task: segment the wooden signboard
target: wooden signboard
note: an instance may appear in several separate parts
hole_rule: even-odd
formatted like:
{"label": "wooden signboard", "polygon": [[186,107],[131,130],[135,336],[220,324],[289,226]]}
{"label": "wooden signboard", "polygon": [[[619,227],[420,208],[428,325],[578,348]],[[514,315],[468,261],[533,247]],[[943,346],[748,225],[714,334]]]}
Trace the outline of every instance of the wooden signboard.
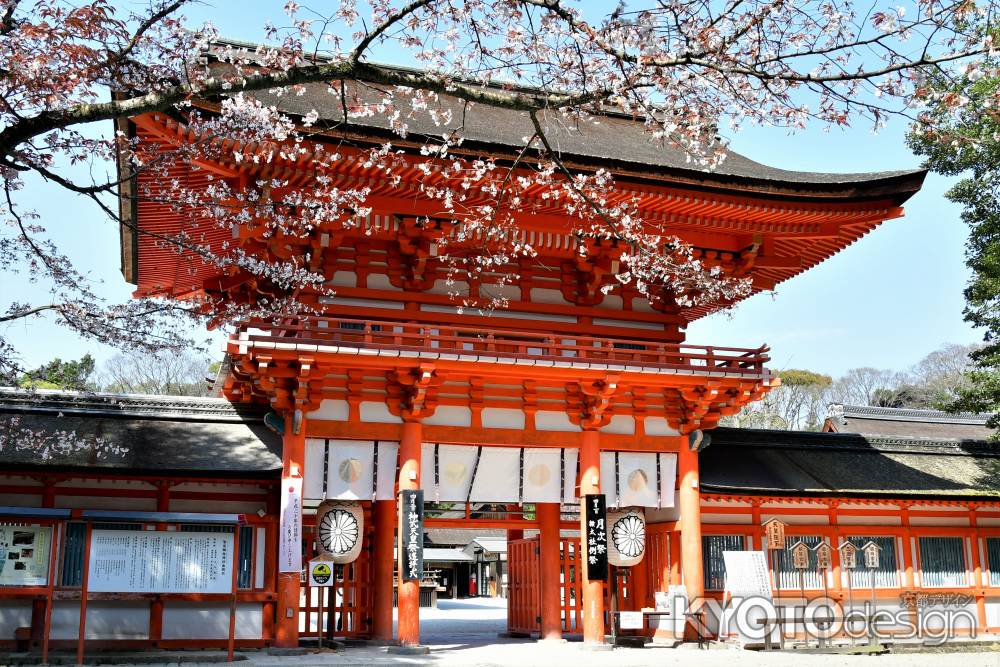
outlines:
{"label": "wooden signboard", "polygon": [[857,555],[858,549],[852,542],[846,542],[839,546],[841,566],[847,569],[855,569],[857,566]]}
{"label": "wooden signboard", "polygon": [[881,547],[873,541],[870,541],[863,546],[863,551],[865,562],[865,567],[869,569],[875,569],[879,567],[880,561],[880,555]]}
{"label": "wooden signboard", "polygon": [[785,524],[778,519],[772,518],[765,522],[764,526],[766,541],[766,548],[770,550],[783,550],[786,544],[785,537]]}
{"label": "wooden signboard", "polygon": [[423,544],[424,502],[422,490],[405,490],[399,492],[399,532],[398,567],[401,580],[421,580],[423,576]]}
{"label": "wooden signboard", "polygon": [[586,571],[588,580],[595,581],[608,581],[608,543],[606,509],[606,497],[602,494],[585,495],[582,500],[585,506],[583,514],[587,553],[587,564]]}
{"label": "wooden signboard", "polygon": [[805,542],[800,541],[791,547],[792,564],[795,569],[807,569],[809,566],[809,547]]}
{"label": "wooden signboard", "polygon": [[817,562],[817,569],[822,570],[827,570],[831,568],[832,551],[830,546],[825,542],[820,542],[815,549],[815,551]]}

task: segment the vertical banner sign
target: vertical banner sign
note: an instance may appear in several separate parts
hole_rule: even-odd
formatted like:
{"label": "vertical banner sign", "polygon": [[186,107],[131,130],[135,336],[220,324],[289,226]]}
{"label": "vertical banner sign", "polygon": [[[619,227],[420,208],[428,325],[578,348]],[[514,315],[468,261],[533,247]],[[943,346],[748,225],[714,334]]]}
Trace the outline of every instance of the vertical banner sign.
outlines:
{"label": "vertical banner sign", "polygon": [[279,548],[279,572],[285,573],[290,572],[300,573],[302,569],[302,496],[303,482],[302,478],[283,478],[281,490]]}
{"label": "vertical banner sign", "polygon": [[584,496],[585,510],[585,533],[587,553],[587,579],[593,581],[608,581],[608,556],[607,549],[608,543],[606,509],[606,498],[604,494],[593,494]]}
{"label": "vertical banner sign", "polygon": [[398,566],[401,580],[421,580],[423,576],[423,490],[404,490],[399,493],[399,505],[400,509],[399,530]]}

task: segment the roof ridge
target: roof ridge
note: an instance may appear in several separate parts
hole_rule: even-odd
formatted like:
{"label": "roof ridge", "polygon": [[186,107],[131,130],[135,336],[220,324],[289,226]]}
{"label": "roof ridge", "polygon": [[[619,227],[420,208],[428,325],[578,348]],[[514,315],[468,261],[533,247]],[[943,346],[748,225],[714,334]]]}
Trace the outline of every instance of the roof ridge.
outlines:
{"label": "roof ridge", "polygon": [[900,436],[882,436],[859,433],[838,433],[803,431],[785,431],[773,429],[747,429],[724,427],[715,430],[721,434],[729,434],[746,437],[720,443],[726,445],[808,450],[812,448],[909,453],[920,453],[962,456],[987,456],[1000,457],[1000,446],[983,440],[927,438]]}
{"label": "roof ridge", "polygon": [[950,423],[984,423],[996,413],[957,412],[953,413],[935,409],[915,408],[893,408],[889,407],[849,405],[840,405],[837,416],[841,416],[847,418],[852,417],[877,416],[906,421],[929,420]]}
{"label": "roof ridge", "polygon": [[13,387],[0,387],[0,411],[55,412],[73,414],[95,414],[148,417],[165,417],[188,420],[209,419],[221,421],[247,421],[262,417],[259,408],[244,407],[233,403],[224,398],[163,395],[41,389],[28,389]]}

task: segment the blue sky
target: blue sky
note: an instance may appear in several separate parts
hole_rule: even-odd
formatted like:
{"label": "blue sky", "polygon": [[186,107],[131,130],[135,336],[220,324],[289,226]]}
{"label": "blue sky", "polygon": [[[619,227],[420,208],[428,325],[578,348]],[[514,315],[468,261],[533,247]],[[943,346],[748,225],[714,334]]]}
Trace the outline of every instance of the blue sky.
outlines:
{"label": "blue sky", "polygon": [[[852,367],[871,366],[903,370],[946,342],[971,343],[982,337],[962,321],[962,289],[968,277],[962,258],[966,232],[957,208],[943,198],[951,180],[930,174],[922,191],[906,204],[906,217],[889,221],[858,242],[817,267],[781,285],[774,294],[755,295],[730,313],[710,316],[689,326],[688,337],[690,343],[753,347],[767,342],[772,348],[773,369],[804,368],[837,376]],[[828,132],[817,126],[791,135],[785,129],[751,128],[731,137],[733,149],[756,160],[785,169],[839,172],[877,171],[918,167],[920,162],[904,145],[905,124],[897,118],[876,135],[866,125]],[[126,299],[131,290],[119,273],[118,228],[85,201],[52,187],[30,180],[20,203],[41,213],[42,221],[80,268],[103,282],[102,291],[113,299]],[[109,346],[79,339],[42,318],[0,329],[22,354],[24,363],[33,367],[54,357],[75,358],[89,351],[101,360],[115,353]],[[197,23],[210,17],[224,35],[250,40],[258,38],[265,17],[248,12],[246,3],[220,2],[193,8],[188,15]],[[6,276],[0,287],[0,307],[13,300],[36,303],[46,299],[45,291]],[[221,339],[212,348],[221,349]]]}

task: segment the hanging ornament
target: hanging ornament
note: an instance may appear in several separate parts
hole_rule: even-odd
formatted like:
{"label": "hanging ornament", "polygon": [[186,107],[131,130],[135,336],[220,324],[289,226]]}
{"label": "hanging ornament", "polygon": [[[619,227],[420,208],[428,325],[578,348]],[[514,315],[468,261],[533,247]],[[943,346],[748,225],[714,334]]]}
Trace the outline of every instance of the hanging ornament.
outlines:
{"label": "hanging ornament", "polygon": [[635,508],[607,510],[607,524],[610,528],[611,533],[608,542],[608,563],[620,567],[633,566],[641,561],[645,550],[645,520],[643,510]]}
{"label": "hanging ornament", "polygon": [[362,546],[363,526],[363,509],[358,501],[325,501],[318,507],[316,528],[318,545],[320,553],[329,556],[335,564],[343,564],[352,562],[358,558]]}

